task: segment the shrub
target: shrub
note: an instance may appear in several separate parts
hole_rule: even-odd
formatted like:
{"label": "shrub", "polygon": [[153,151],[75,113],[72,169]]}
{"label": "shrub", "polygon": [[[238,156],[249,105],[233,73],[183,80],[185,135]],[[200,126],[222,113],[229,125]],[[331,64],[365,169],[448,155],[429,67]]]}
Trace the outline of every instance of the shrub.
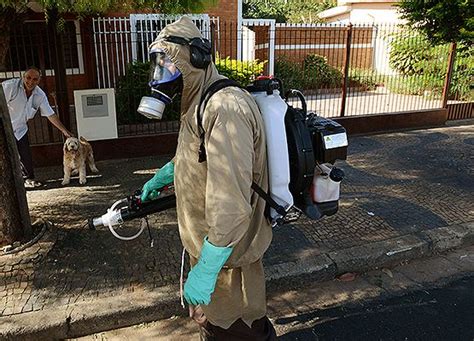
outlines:
{"label": "shrub", "polygon": [[137,113],[137,108],[139,104],[141,97],[145,95],[148,95],[150,90],[147,84],[150,67],[150,63],[135,62],[128,65],[124,76],[120,77],[116,86],[116,100],[117,118],[118,124],[125,124],[146,122],[147,119],[141,115]]}
{"label": "shrub", "polygon": [[285,56],[280,56],[275,63],[275,76],[280,79],[281,79],[286,89],[313,90],[324,88],[339,88],[342,84],[343,75],[339,70],[328,64],[325,57],[314,54],[308,54],[302,63],[296,63]]}
{"label": "shrub", "polygon": [[283,83],[284,89],[294,89],[303,90],[303,79],[302,68],[300,64],[296,63],[285,56],[280,56],[275,62],[275,66],[274,71],[275,77],[280,79]]}
{"label": "shrub", "polygon": [[420,75],[426,72],[430,74],[441,74],[445,72],[447,64],[448,49],[448,45],[438,46],[432,46],[430,42],[424,37],[416,33],[409,30],[405,30],[396,34],[392,42],[389,60],[391,67],[404,75]]}
{"label": "shrub", "polygon": [[376,86],[384,82],[380,75],[378,75],[376,71],[372,69],[351,68],[349,74],[349,87],[362,87],[366,90],[375,90]]}
{"label": "shrub", "polygon": [[450,88],[450,94],[451,98],[463,100],[474,101],[474,48],[461,45],[458,50],[453,71],[453,75]]}
{"label": "shrub", "polygon": [[305,57],[303,64],[304,76],[303,78],[304,80],[303,84],[305,89],[332,88],[336,88],[341,86],[343,77],[342,73],[337,69],[327,63],[327,58],[316,54],[310,54]]}
{"label": "shrub", "polygon": [[[390,64],[394,69],[400,73],[402,77],[391,78],[388,82],[388,86],[391,91],[402,93],[410,93],[423,94],[426,90],[438,95],[442,93],[443,86],[446,73],[449,50],[448,45],[442,45],[434,46],[423,36],[410,30],[406,30],[395,35],[391,45],[390,60]],[[449,98],[455,98],[463,100],[473,100],[474,69],[473,54],[474,49],[470,46],[459,44],[454,66]],[[395,79],[404,84],[395,85]],[[410,85],[414,89],[407,89]],[[420,88],[425,85],[425,89]]]}
{"label": "shrub", "polygon": [[261,62],[257,60],[251,61],[242,61],[230,59],[231,57],[221,58],[217,55],[216,56],[215,64],[220,74],[225,76],[238,82],[240,85],[245,86],[252,82],[255,78],[263,73],[266,61]]}

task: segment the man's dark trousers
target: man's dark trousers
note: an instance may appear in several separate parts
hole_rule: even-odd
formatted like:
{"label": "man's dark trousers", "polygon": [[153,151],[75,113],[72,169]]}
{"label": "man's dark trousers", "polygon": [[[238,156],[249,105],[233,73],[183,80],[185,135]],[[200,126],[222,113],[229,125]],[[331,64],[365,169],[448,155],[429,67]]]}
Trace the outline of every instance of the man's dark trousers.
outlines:
{"label": "man's dark trousers", "polygon": [[26,179],[34,179],[34,172],[32,156],[31,150],[28,137],[28,132],[19,140],[17,140],[17,146],[20,158],[20,160],[23,176]]}

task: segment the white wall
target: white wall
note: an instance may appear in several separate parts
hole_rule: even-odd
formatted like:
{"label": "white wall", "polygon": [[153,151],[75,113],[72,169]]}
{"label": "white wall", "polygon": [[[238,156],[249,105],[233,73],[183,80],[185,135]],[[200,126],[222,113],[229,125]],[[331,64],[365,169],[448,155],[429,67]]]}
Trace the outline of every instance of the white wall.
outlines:
{"label": "white wall", "polygon": [[351,1],[342,1],[338,2],[338,7],[327,10],[323,12],[323,16],[326,22],[337,22],[368,23],[376,22],[379,23],[399,23],[400,21],[399,15],[397,11],[397,7],[393,5],[393,2],[379,2],[357,1],[353,0]]}
{"label": "white wall", "polygon": [[391,34],[394,33],[394,26],[379,25],[375,24],[375,29],[373,43],[373,53],[374,67],[377,72],[384,75],[395,75],[396,71],[391,68],[389,64],[389,59],[391,47],[391,43],[392,39]]}
{"label": "white wall", "polygon": [[246,26],[242,26],[242,60],[247,61],[251,61],[255,59],[255,32],[251,30],[247,27]]}
{"label": "white wall", "polygon": [[392,75],[396,72],[389,67],[390,41],[390,37],[387,33],[393,30],[395,25],[403,22],[400,18],[397,8],[390,3],[377,2],[369,3],[366,1],[338,1],[338,5],[349,6],[349,12],[334,16],[326,20],[327,22],[350,23],[356,24],[374,25],[376,31],[372,42],[374,51],[374,67],[379,73],[387,75]]}
{"label": "white wall", "polygon": [[361,23],[359,22],[368,23],[372,22],[383,23],[399,23],[400,19],[396,9],[387,4],[373,4],[369,6],[365,4],[354,4],[350,13],[350,21],[353,23]]}

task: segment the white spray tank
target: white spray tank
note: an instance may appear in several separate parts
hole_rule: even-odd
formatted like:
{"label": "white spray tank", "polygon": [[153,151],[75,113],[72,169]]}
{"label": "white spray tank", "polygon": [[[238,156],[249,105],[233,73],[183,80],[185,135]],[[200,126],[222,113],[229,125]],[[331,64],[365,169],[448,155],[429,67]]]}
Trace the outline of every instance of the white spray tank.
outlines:
{"label": "white spray tank", "polygon": [[[259,77],[254,83],[250,90],[256,101],[262,114],[266,138],[269,178],[269,191],[271,196],[277,203],[285,208],[290,208],[293,204],[293,197],[289,189],[290,177],[290,170],[288,148],[285,127],[285,116],[288,106],[286,102],[281,98],[278,89],[280,84],[275,80],[265,77]],[[273,221],[281,216],[271,207],[270,214]]]}

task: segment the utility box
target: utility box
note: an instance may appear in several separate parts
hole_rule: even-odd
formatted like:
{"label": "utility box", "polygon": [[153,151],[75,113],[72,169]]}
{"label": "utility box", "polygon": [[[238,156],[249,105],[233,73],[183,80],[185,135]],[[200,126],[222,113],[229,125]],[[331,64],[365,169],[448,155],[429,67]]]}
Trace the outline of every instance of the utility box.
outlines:
{"label": "utility box", "polygon": [[74,97],[76,116],[78,136],[82,136],[90,141],[118,138],[114,88],[109,89],[94,89],[78,90],[74,91]]}

